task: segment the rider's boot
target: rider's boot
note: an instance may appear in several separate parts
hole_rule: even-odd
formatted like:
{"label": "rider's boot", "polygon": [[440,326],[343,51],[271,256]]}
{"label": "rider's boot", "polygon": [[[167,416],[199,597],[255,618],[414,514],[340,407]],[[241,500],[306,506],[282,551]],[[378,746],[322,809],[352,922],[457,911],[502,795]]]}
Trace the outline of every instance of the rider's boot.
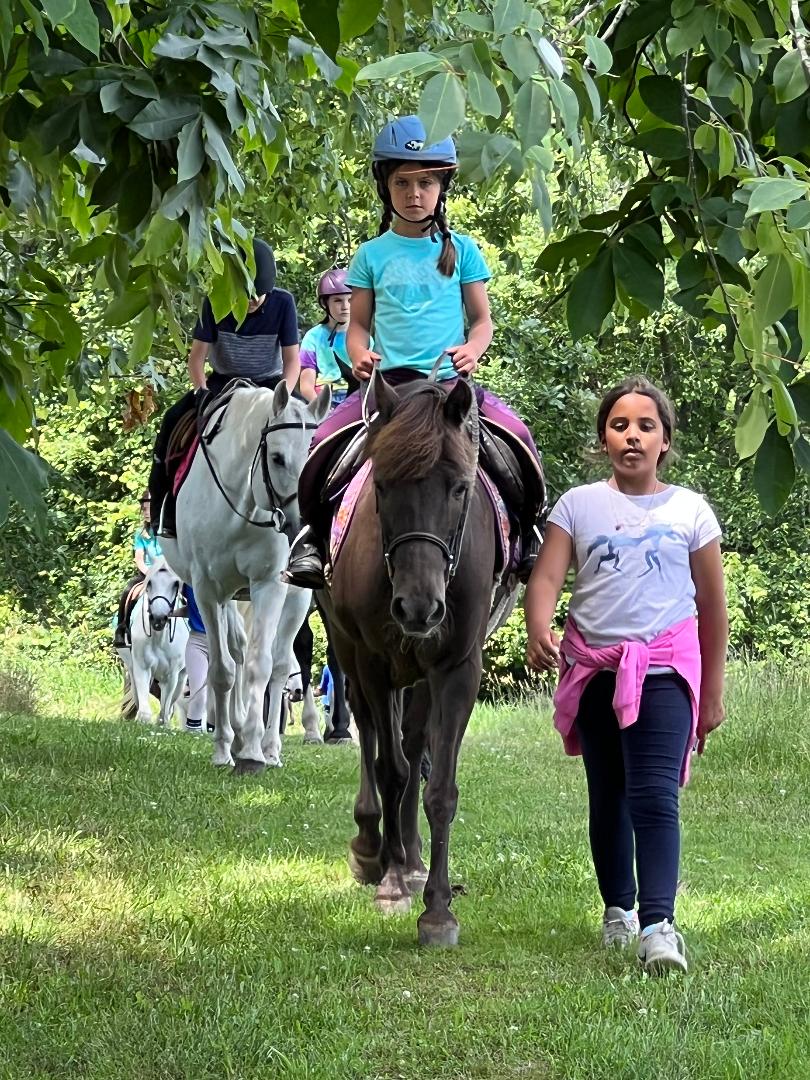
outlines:
{"label": "rider's boot", "polygon": [[538,518],[528,530],[524,532],[521,539],[522,551],[522,556],[516,571],[517,580],[523,584],[527,584],[543,543],[542,524],[542,517],[538,514]]}
{"label": "rider's boot", "polygon": [[165,462],[154,453],[149,482],[149,488],[151,495],[152,518],[151,527],[156,535],[172,538],[176,537],[176,525],[175,518],[176,504],[174,495],[170,489]]}
{"label": "rider's boot", "polygon": [[282,580],[289,584],[308,589],[323,589],[326,583],[324,574],[325,558],[321,542],[313,527],[306,524],[292,543],[287,568],[282,573]]}
{"label": "rider's boot", "polygon": [[127,638],[127,626],[125,622],[119,622],[116,627],[114,634],[113,644],[115,649],[126,648],[130,647]]}

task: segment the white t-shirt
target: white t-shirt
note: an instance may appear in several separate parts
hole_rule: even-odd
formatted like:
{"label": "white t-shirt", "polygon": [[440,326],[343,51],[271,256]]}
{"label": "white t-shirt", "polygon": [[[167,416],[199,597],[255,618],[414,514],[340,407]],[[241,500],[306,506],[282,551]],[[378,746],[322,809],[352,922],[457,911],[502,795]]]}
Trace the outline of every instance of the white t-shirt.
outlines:
{"label": "white t-shirt", "polygon": [[631,496],[624,494],[603,481],[570,489],[558,501],[547,520],[563,529],[573,540],[576,576],[569,611],[588,644],[599,647],[631,640],[649,642],[665,630],[696,613],[694,585],[688,556],[722,535],[714,513],[700,494],[673,484],[654,495]]}

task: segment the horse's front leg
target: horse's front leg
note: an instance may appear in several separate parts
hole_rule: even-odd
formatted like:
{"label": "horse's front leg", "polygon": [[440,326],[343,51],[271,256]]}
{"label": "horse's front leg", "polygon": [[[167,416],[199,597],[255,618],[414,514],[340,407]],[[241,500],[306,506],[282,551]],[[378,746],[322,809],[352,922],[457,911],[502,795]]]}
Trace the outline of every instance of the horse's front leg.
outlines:
{"label": "horse's front leg", "polygon": [[425,945],[448,946],[457,944],[459,929],[457,920],[450,910],[452,895],[449,877],[449,846],[450,826],[456,811],[458,796],[456,769],[460,744],[476,699],[481,677],[481,662],[480,650],[452,671],[434,670],[429,677],[432,703],[429,725],[432,770],[424,794],[424,805],[431,832],[430,868],[424,891],[425,910],[418,920],[419,943]]}
{"label": "horse's front leg", "polygon": [[[252,622],[247,651],[246,676],[246,706],[244,722],[239,733],[239,746],[235,758],[237,771],[243,773],[254,773],[263,771],[267,763],[262,745],[264,730],[263,717],[265,692],[272,670],[272,645],[288,587],[280,582],[269,580],[251,585]],[[275,724],[277,741],[280,710],[280,700],[274,717],[270,715],[269,724]],[[272,764],[279,764],[278,758]]]}
{"label": "horse's front leg", "polygon": [[271,668],[267,698],[267,720],[261,743],[264,760],[271,765],[280,765],[281,738],[280,723],[284,688],[297,663],[293,650],[293,642],[307,614],[311,601],[311,593],[307,590],[283,586],[286,591],[281,610],[274,623],[270,641]]}
{"label": "horse's front leg", "polygon": [[208,693],[207,700],[208,714],[215,727],[213,738],[214,749],[212,759],[215,766],[233,765],[231,750],[234,734],[229,711],[229,707],[236,675],[236,666],[227,646],[226,613],[216,600],[210,587],[195,581],[193,586],[196,599],[206,630],[209,655],[208,672]]}
{"label": "horse's front leg", "polygon": [[382,839],[379,826],[382,814],[376,780],[375,761],[377,744],[373,721],[368,705],[357,688],[357,680],[353,680],[350,689],[351,706],[357,723],[361,754],[360,785],[354,806],[354,818],[358,828],[357,836],[350,842],[349,865],[354,878],[362,884],[379,884],[384,873],[381,855]]}
{"label": "horse's front leg", "polygon": [[133,646],[132,682],[134,687],[137,706],[137,720],[143,723],[152,723],[153,718],[150,703],[151,670],[141,649],[136,656]]}
{"label": "horse's front leg", "polygon": [[405,849],[405,876],[410,892],[421,893],[427,878],[427,870],[421,857],[422,845],[419,829],[418,820],[422,757],[425,749],[427,724],[431,705],[428,681],[420,681],[410,693],[403,720],[403,749],[408,762],[409,773],[401,810],[403,841]]}

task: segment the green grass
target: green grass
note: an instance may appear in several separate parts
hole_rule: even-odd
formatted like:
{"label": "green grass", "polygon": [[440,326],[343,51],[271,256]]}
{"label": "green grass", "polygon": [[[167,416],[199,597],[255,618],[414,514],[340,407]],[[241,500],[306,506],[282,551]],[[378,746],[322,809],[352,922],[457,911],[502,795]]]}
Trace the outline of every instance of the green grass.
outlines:
{"label": "green grass", "polygon": [[103,1080],[274,1078],[630,1080],[806,1079],[810,1074],[810,849],[808,737],[810,678],[742,668],[731,679],[728,724],[711,742],[683,799],[684,851],[679,917],[690,951],[690,976],[652,981],[640,974],[632,956],[604,955],[597,942],[600,910],[588,853],[581,761],[565,758],[544,707],[479,708],[461,753],[459,813],[453,831],[451,874],[469,890],[454,903],[463,931],[456,951],[430,952],[416,947],[416,914],[386,920],[374,910],[371,892],[353,884],[345,860],[359,767],[354,748],[304,748],[298,726],[285,742],[285,768],[242,780],[212,770],[207,741],[114,721],[115,684],[67,665],[39,675],[45,716],[0,719],[0,1078],[81,1077]]}

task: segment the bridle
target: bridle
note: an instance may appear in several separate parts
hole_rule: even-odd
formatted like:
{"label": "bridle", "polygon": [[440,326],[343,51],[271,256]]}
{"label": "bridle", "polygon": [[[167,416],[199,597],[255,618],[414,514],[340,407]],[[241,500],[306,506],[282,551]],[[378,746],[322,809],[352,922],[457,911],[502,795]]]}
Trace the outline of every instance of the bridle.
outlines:
{"label": "bridle", "polygon": [[[474,458],[470,482],[466,488],[462,504],[456,524],[446,540],[432,532],[415,530],[402,533],[388,540],[383,529],[382,539],[384,560],[389,579],[393,581],[392,557],[396,549],[406,543],[427,543],[439,548],[445,560],[445,586],[454,578],[457,569],[467,523],[472,492],[475,487],[478,466],[480,422],[475,389],[470,379],[470,386],[472,393],[472,404],[467,421],[468,430],[474,446]],[[436,382],[436,376],[445,354],[441,354],[436,361],[428,378],[428,382]],[[377,513],[379,518],[379,501],[377,497]],[[462,378],[468,378],[465,374]]]}
{"label": "bridle", "polygon": [[[152,636],[153,623],[152,606],[153,602],[159,599],[167,603],[169,612],[173,611],[176,604],[181,586],[181,582],[177,579],[175,583],[173,596],[170,598],[161,594],[151,595],[147,585],[144,591],[144,602],[141,607],[143,628],[147,638]],[[175,620],[168,617],[169,627],[169,639],[171,643],[174,639],[175,625]]]}
{"label": "bridle", "polygon": [[[285,511],[297,498],[297,491],[293,491],[289,496],[283,497],[278,493],[273,483],[269,468],[267,440],[270,435],[277,431],[288,429],[305,431],[316,430],[318,425],[302,418],[300,422],[287,421],[278,423],[270,421],[262,428],[257,448],[252,461],[249,473],[250,486],[252,486],[257,468],[260,462],[262,481],[271,506],[270,518],[266,520],[258,520],[245,514],[235,505],[222,484],[216,472],[209,450],[210,443],[220,431],[230,397],[219,405],[220,413],[209,433],[203,432],[199,438],[205,460],[216,486],[233,512],[243,520],[259,528],[276,528],[279,532],[283,531],[287,523]],[[208,417],[206,423],[214,417],[215,409]]]}

